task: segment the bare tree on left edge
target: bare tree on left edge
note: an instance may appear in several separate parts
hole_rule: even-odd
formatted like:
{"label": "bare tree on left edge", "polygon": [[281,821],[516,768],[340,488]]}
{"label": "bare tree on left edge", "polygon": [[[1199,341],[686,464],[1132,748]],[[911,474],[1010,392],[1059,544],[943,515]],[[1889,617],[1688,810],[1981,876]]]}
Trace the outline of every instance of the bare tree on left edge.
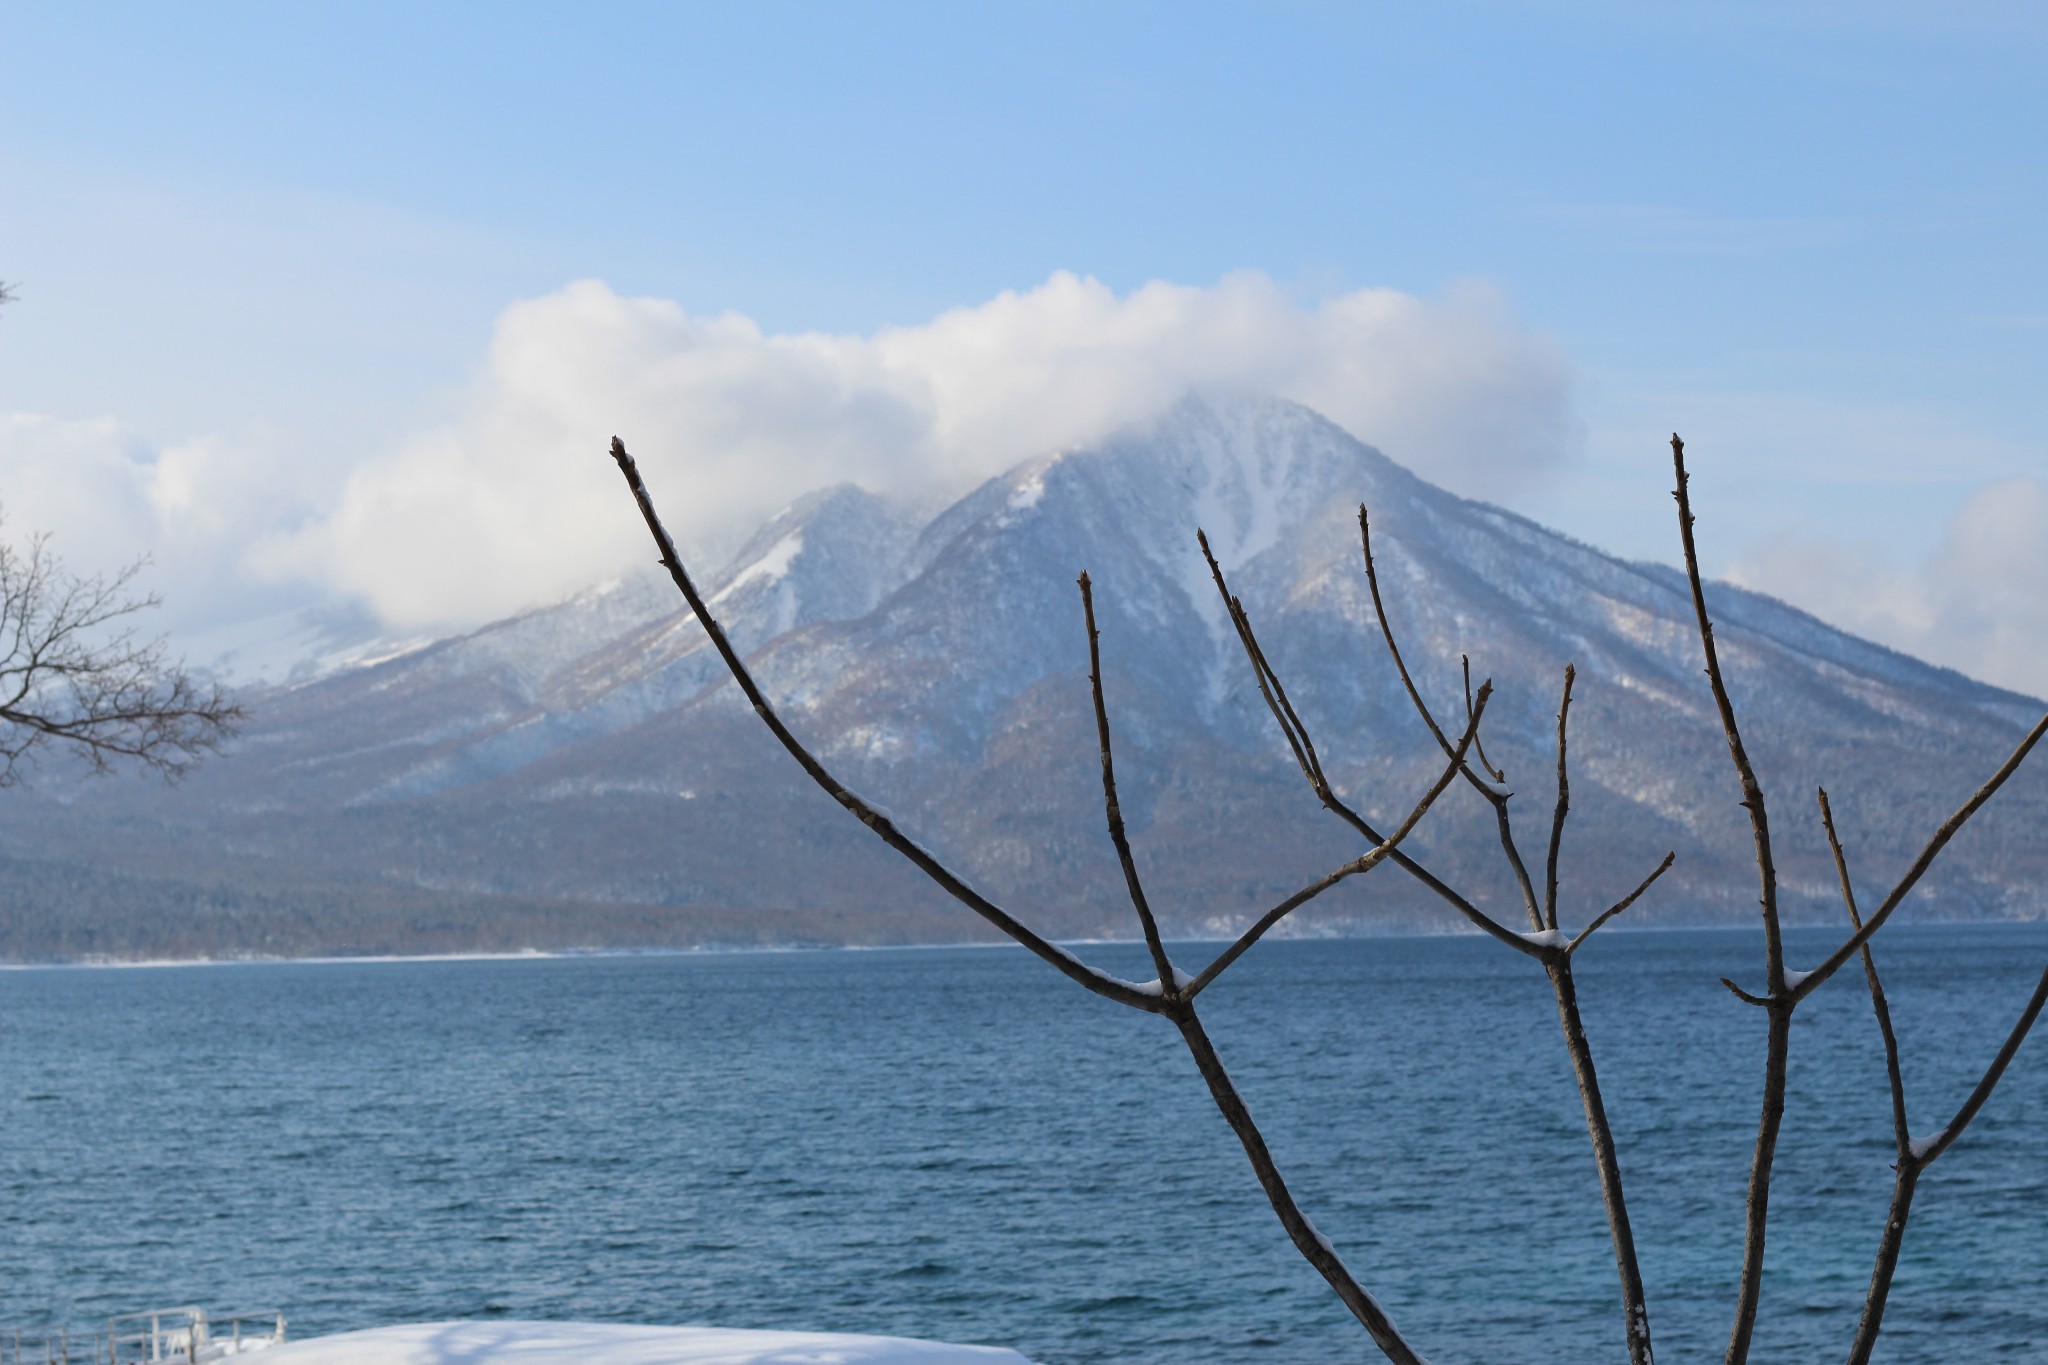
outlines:
{"label": "bare tree on left edge", "polygon": [[75,576],[49,551],[47,535],[36,534],[20,549],[0,542],[0,788],[16,784],[41,749],[68,750],[98,773],[128,762],[166,779],[175,779],[229,737],[243,712],[218,684],[194,679],[161,639],[139,637],[131,618],[160,604],[160,598],[136,590],[141,561],[108,575]]}
{"label": "bare tree on left edge", "polygon": [[[41,749],[69,751],[98,773],[128,762],[172,781],[227,740],[243,713],[218,684],[193,679],[160,638],[139,638],[131,619],[161,604],[159,598],[136,589],[143,560],[108,575],[75,576],[49,551],[47,535],[38,533],[18,548],[0,541],[0,789],[16,784]],[[16,299],[12,286],[0,280],[0,307]]]}

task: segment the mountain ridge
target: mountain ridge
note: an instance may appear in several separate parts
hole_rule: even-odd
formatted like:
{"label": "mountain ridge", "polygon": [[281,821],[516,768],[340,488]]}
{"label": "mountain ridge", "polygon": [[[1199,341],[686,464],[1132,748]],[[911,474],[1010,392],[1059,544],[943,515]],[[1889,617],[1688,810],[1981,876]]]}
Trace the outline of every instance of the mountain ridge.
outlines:
{"label": "mountain ridge", "polygon": [[[1522,784],[1523,841],[1546,839],[1558,676],[1567,660],[1580,668],[1572,729],[1574,819],[1565,839],[1571,914],[1583,921],[1675,847],[1681,864],[1637,917],[1652,922],[1740,915],[1755,874],[1698,660],[1684,578],[1668,566],[1623,562],[1509,511],[1447,493],[1296,405],[1243,398],[1191,398],[1154,425],[1023,462],[923,521],[848,485],[811,493],[762,526],[705,586],[729,633],[789,721],[849,781],[1047,931],[1093,937],[1129,929],[1102,823],[1074,572],[1093,574],[1126,817],[1170,930],[1216,934],[1359,850],[1308,796],[1263,706],[1193,541],[1204,527],[1342,791],[1391,824],[1441,763],[1385,658],[1360,562],[1355,507],[1368,502],[1387,609],[1419,685],[1443,714],[1462,706],[1461,653],[1498,687],[1485,732],[1488,754]],[[45,866],[37,897],[79,866],[165,884],[283,903],[318,885],[294,931],[323,952],[357,947],[351,918],[439,914],[468,925],[469,947],[602,947],[635,912],[647,923],[629,946],[715,941],[864,942],[973,937],[973,927],[804,780],[746,710],[666,581],[647,572],[385,662],[254,695],[255,721],[239,747],[173,793],[105,784],[40,794],[0,840],[0,854]],[[2039,704],[1847,635],[1775,600],[1719,583],[1709,589],[1731,683],[1783,825],[1783,875],[1794,912],[1838,915],[1824,847],[1789,799],[1824,778],[1866,877],[1898,863],[2006,753]],[[2027,827],[2048,786],[2025,772],[1963,838],[1914,910],[1933,915],[2040,915],[2048,861]],[[1410,848],[1510,921],[1520,908],[1500,869],[1490,813],[1447,800]],[[1301,916],[1300,932],[1443,926],[1441,906],[1385,870]],[[33,915],[0,921],[0,957],[36,956]],[[35,879],[0,868],[11,906]]]}

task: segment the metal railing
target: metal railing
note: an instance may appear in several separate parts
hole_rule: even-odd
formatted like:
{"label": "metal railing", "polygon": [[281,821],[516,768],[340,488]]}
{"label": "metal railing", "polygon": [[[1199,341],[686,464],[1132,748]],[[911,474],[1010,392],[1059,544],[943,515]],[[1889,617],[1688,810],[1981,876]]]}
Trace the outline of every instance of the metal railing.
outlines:
{"label": "metal railing", "polygon": [[34,1334],[16,1331],[0,1333],[0,1365],[200,1365],[283,1343],[286,1338],[286,1316],[272,1309],[211,1316],[201,1307],[178,1307],[111,1316],[104,1331],[73,1333],[66,1327]]}
{"label": "metal railing", "polygon": [[0,1334],[0,1365],[70,1365],[104,1361],[104,1341],[101,1334],[94,1332],[75,1336],[66,1328],[46,1329],[40,1333],[11,1330]]}

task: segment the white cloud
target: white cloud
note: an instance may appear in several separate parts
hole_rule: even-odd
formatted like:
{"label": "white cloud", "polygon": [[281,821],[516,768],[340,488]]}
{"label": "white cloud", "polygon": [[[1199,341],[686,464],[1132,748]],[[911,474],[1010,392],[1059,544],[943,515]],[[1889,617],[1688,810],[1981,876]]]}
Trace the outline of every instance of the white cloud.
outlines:
{"label": "white cloud", "polygon": [[134,623],[145,632],[163,630],[178,638],[310,605],[327,596],[318,584],[284,581],[251,570],[250,547],[282,527],[301,522],[318,502],[319,473],[280,455],[286,442],[269,433],[230,439],[207,435],[160,447],[110,416],[70,420],[37,413],[0,413],[0,540],[19,546],[34,534],[48,534],[53,553],[73,573],[112,573],[143,558],[150,562],[136,587],[162,595],[163,609]]}
{"label": "white cloud", "polygon": [[649,556],[604,450],[616,432],[634,452],[684,544],[719,550],[802,491],[841,479],[896,493],[957,492],[1038,452],[1085,441],[1160,411],[1189,389],[1217,385],[1274,392],[1303,401],[1436,480],[1496,496],[1563,460],[1574,440],[1567,365],[1555,345],[1519,326],[1493,290],[1469,284],[1431,301],[1388,290],[1361,290],[1304,307],[1260,273],[1238,273],[1209,288],[1155,283],[1121,296],[1097,281],[1059,273],[1040,286],[869,335],[768,334],[742,315],[695,317],[670,300],[624,297],[591,280],[506,308],[459,418],[355,469],[333,509],[311,526],[260,545],[255,561],[272,574],[305,576],[367,599],[389,623],[407,627],[472,623],[565,593]]}
{"label": "white cloud", "polygon": [[74,569],[107,570],[149,554],[167,628],[209,630],[333,596],[365,601],[389,626],[409,631],[468,625],[566,594],[650,556],[605,450],[615,432],[637,453],[679,538],[699,557],[718,554],[799,493],[839,480],[915,497],[958,493],[1020,460],[1148,418],[1194,387],[1269,390],[1305,402],[1439,481],[1499,498],[1560,463],[1574,444],[1568,367],[1552,344],[1518,325],[1495,292],[1472,284],[1430,301],[1389,290],[1361,290],[1303,306],[1261,274],[1242,273],[1205,288],[1156,282],[1126,294],[1069,274],[916,324],[863,335],[770,334],[742,315],[694,317],[669,300],[623,297],[591,280],[504,309],[477,375],[453,397],[452,417],[341,468],[303,455],[305,444],[275,431],[154,442],[118,421],[0,413],[0,500],[9,537],[45,530]]}
{"label": "white cloud", "polygon": [[75,562],[79,545],[136,547],[105,562],[75,565],[83,569],[111,569],[154,544],[156,527],[147,504],[153,452],[112,419],[65,421],[29,414],[0,416],[0,490],[4,490],[7,539],[17,544],[33,531],[52,534],[60,553],[68,551]]}
{"label": "white cloud", "polygon": [[309,503],[305,472],[275,457],[276,443],[205,436],[160,448],[113,418],[68,420],[33,414],[0,414],[0,537],[17,546],[33,533],[49,534],[53,551],[73,573],[109,573],[146,556],[151,563],[140,587],[162,593],[167,609],[142,629],[202,627],[291,605],[313,595],[308,586],[271,583],[250,572],[244,558],[251,544],[304,513]]}
{"label": "white cloud", "polygon": [[1992,683],[2037,696],[2048,696],[2048,573],[2048,484],[2024,475],[1987,484],[1971,495],[1950,521],[1936,550],[1917,566],[1900,567],[1872,546],[1856,546],[1825,539],[1782,536],[1766,541],[1737,565],[1731,577],[1747,586],[1770,592],[1845,628]]}

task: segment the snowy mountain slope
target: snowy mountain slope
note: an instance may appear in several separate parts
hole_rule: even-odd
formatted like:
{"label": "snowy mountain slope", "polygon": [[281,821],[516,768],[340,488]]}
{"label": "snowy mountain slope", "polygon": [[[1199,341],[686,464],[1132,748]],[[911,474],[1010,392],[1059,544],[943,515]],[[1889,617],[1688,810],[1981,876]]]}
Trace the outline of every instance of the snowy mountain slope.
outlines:
{"label": "snowy mountain slope", "polygon": [[[1191,399],[1150,428],[1024,463],[920,525],[850,487],[814,493],[768,524],[708,586],[726,627],[796,729],[849,779],[1020,910],[1061,933],[1123,932],[1129,925],[1102,826],[1076,572],[1093,575],[1125,811],[1163,913],[1179,930],[1218,930],[1358,850],[1302,787],[1252,681],[1193,539],[1203,526],[1343,791],[1390,824],[1434,774],[1437,758],[1387,659],[1361,565],[1356,507],[1368,503],[1386,606],[1417,679],[1448,728],[1462,720],[1461,653],[1498,686],[1485,731],[1488,755],[1508,771],[1531,863],[1547,838],[1559,678],[1568,660],[1580,671],[1572,713],[1573,801],[1563,880],[1570,916],[1592,914],[1673,848],[1681,861],[1642,917],[1738,915],[1754,903],[1746,830],[1703,679],[1683,578],[1667,567],[1620,562],[1510,513],[1438,490],[1304,409],[1270,399]],[[371,668],[253,697],[257,719],[235,755],[206,767],[176,796],[102,784],[17,825],[42,858],[84,857],[119,827],[120,859],[140,874],[274,886],[316,873],[332,885],[431,892],[484,920],[499,900],[754,912],[795,938],[866,942],[907,913],[946,935],[972,929],[806,782],[742,706],[666,581],[650,573]],[[1939,819],[2005,756],[2036,704],[1850,637],[1772,600],[1719,585],[1709,592],[1748,738],[1774,802],[1782,877],[1794,902],[1831,916],[1832,872],[1810,815],[1812,786],[1825,780],[1864,876],[1899,870]],[[2025,773],[1957,844],[1921,913],[2042,913],[2048,863],[2038,832],[2048,778]],[[1489,811],[1455,792],[1418,832],[1411,849],[1512,915]],[[1442,922],[1418,888],[1379,872],[1303,924]]]}
{"label": "snowy mountain slope", "polygon": [[[1033,830],[1044,851],[1011,851],[1019,892],[1056,897],[1064,868],[1086,863],[1099,839],[1081,673],[1084,652],[1071,572],[1086,564],[1096,581],[1128,814],[1167,848],[1189,888],[1249,878],[1255,894],[1276,895],[1303,875],[1302,858],[1342,856],[1290,815],[1306,798],[1286,791],[1283,755],[1191,541],[1203,524],[1344,787],[1391,820],[1428,776],[1430,749],[1385,658],[1361,568],[1354,507],[1371,505],[1386,601],[1418,678],[1443,715],[1460,706],[1459,654],[1501,685],[1487,728],[1489,753],[1526,787],[1524,839],[1537,848],[1545,832],[1558,681],[1567,660],[1580,667],[1574,744],[1579,766],[1566,886],[1582,896],[1617,894],[1667,847],[1686,855],[1677,897],[1738,907],[1750,900],[1747,842],[1700,668],[1683,578],[1666,569],[1624,564],[1504,512],[1435,489],[1301,409],[1270,402],[1190,403],[1159,428],[1023,467],[972,495],[926,531],[916,555],[924,570],[869,617],[776,642],[758,660],[770,688],[801,701],[826,749],[885,797],[931,813],[925,830],[968,863],[1003,839],[980,818],[992,789],[1017,810],[1061,789],[1058,817]],[[1831,892],[1822,847],[1805,809],[1815,782],[1834,785],[1839,809],[1853,809],[1874,873],[1903,863],[1935,822],[2002,758],[2033,704],[1845,636],[1775,601],[1717,588],[1726,660],[1761,763],[1779,791],[1787,880],[1820,906]],[[2040,849],[2011,805],[1966,839],[2008,862],[2006,874],[1960,871],[1944,887],[1958,905],[2026,909],[2038,904]],[[1469,802],[1426,827],[1420,846],[1465,861],[1502,896],[1486,811]],[[1218,845],[1214,815],[1256,791],[1268,808],[1243,848]],[[1251,850],[1285,851],[1265,864]]]}
{"label": "snowy mountain slope", "polygon": [[[224,772],[217,786],[203,777],[192,790],[233,803],[244,791],[268,804],[286,799],[353,804],[414,798],[513,771],[555,750],[636,722],[701,690],[717,665],[665,574],[653,568],[587,590],[563,601],[409,653],[377,667],[353,669],[261,695],[264,721],[245,738],[243,752],[262,754],[270,780],[254,791]],[[910,530],[898,512],[858,489],[842,486],[810,494],[773,519],[708,585],[734,639],[745,649],[815,620],[864,612],[896,579]]]}

